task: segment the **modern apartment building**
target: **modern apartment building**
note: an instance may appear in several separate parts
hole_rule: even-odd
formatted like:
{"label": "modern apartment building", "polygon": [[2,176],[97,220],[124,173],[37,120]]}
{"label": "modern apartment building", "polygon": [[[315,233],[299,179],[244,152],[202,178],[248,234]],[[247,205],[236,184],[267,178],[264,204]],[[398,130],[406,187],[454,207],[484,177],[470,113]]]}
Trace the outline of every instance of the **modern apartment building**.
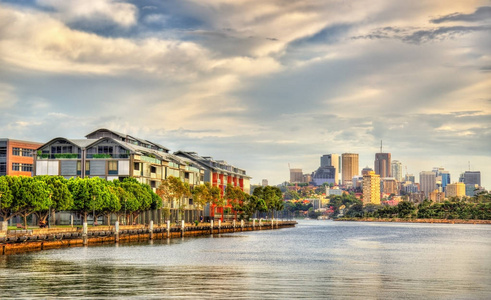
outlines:
{"label": "modern apartment building", "polygon": [[363,203],[366,204],[370,203],[375,204],[380,204],[380,176],[373,171],[371,171],[367,173],[369,174],[364,175],[363,178]]}
{"label": "modern apartment building", "polygon": [[396,179],[392,177],[386,177],[388,178],[384,178],[381,180],[382,184],[382,190],[384,194],[392,195],[391,194],[397,195],[399,194],[398,185]]}
{"label": "modern apartment building", "polygon": [[[203,183],[204,170],[191,161],[169,153],[168,149],[156,143],[129,135],[106,129],[99,129],[88,134],[85,139],[71,139],[59,137],[39,146],[35,158],[35,175],[58,175],[66,178],[77,177],[98,177],[110,180],[122,180],[127,177],[132,177],[156,190],[162,181],[170,176],[178,177],[192,186]],[[184,199],[187,211],[196,210],[190,198]],[[173,213],[179,206],[176,200],[171,203],[164,203],[164,206],[168,206]]]}
{"label": "modern apartment building", "polygon": [[33,176],[34,157],[37,148],[43,144],[41,143],[4,138],[0,139],[0,176],[4,175],[21,176]]}
{"label": "modern apartment building", "polygon": [[434,191],[437,188],[436,183],[436,173],[432,171],[424,171],[420,172],[420,191],[424,193],[427,198],[428,198],[430,193]]}
{"label": "modern apartment building", "polygon": [[[211,157],[205,156],[200,156],[194,152],[178,151],[174,153],[177,157],[189,160],[204,170],[204,181],[211,183],[212,186],[218,186],[223,196],[227,185],[231,185],[236,187],[240,187],[242,191],[248,194],[250,193],[250,181],[251,177],[247,175],[245,170],[229,164],[222,160],[215,160]],[[231,217],[232,207],[230,203],[226,203],[225,207],[217,207],[212,204],[208,205],[205,209],[205,216],[214,219],[223,219],[225,217]]]}
{"label": "modern apartment building", "polygon": [[294,169],[290,169],[290,183],[303,183],[303,174],[302,169],[296,168],[292,168]]}
{"label": "modern apartment building", "polygon": [[355,153],[343,153],[342,156],[342,184],[345,186],[351,186],[352,184],[352,178],[357,175],[359,174],[359,154]]}
{"label": "modern apartment building", "polygon": [[466,195],[466,186],[465,184],[461,182],[457,182],[457,183],[448,184],[446,187],[446,191],[445,192],[447,198],[450,197],[457,197],[461,198]]}
{"label": "modern apartment building", "polygon": [[394,177],[398,182],[402,182],[404,179],[402,174],[403,174],[402,168],[402,164],[401,162],[397,160],[393,160],[391,163],[391,171],[392,177]]}

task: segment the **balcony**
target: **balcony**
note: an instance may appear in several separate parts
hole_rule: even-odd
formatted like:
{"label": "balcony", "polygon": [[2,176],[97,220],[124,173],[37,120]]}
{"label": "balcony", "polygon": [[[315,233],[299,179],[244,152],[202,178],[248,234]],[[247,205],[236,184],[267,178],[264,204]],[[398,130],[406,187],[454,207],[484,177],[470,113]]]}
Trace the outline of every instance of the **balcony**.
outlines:
{"label": "balcony", "polygon": [[86,157],[88,159],[127,159],[129,158],[129,154],[87,154]]}
{"label": "balcony", "polygon": [[80,159],[82,155],[78,154],[68,153],[58,153],[56,154],[37,154],[37,160],[50,159]]}

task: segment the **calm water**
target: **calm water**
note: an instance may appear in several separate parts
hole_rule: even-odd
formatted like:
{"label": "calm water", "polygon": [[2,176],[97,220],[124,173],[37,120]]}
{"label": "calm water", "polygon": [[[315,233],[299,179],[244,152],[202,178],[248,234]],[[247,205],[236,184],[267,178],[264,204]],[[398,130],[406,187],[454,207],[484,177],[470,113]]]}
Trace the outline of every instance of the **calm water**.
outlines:
{"label": "calm water", "polygon": [[296,228],[229,234],[211,237],[175,239],[134,244],[71,248],[0,257],[0,299],[29,298],[101,298],[123,298],[252,299],[445,299],[491,299],[491,226],[476,225],[364,223],[321,221],[301,221]]}

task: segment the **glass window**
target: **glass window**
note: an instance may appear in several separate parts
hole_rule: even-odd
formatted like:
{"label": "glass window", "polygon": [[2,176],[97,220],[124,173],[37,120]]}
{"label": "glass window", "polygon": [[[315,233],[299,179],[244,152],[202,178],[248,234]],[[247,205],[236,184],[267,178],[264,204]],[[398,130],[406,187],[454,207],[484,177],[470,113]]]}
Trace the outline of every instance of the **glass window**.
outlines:
{"label": "glass window", "polygon": [[7,148],[5,147],[0,147],[0,157],[6,157],[7,152]]}
{"label": "glass window", "polygon": [[113,154],[113,147],[111,146],[98,146],[98,154]]}
{"label": "glass window", "polygon": [[31,149],[22,149],[22,156],[27,157],[32,157],[33,155],[33,150]]}
{"label": "glass window", "polygon": [[140,164],[138,163],[134,163],[134,170],[139,171],[140,169]]}
{"label": "glass window", "polygon": [[5,175],[6,173],[6,164],[5,162],[1,162],[0,165],[0,175]]}
{"label": "glass window", "polygon": [[33,165],[31,164],[22,164],[21,166],[21,170],[25,172],[32,172],[33,169]]}
{"label": "glass window", "polygon": [[18,163],[12,163],[12,171],[20,171],[20,164]]}
{"label": "glass window", "polygon": [[13,148],[12,149],[12,155],[19,156],[20,156],[20,148],[15,147]]}

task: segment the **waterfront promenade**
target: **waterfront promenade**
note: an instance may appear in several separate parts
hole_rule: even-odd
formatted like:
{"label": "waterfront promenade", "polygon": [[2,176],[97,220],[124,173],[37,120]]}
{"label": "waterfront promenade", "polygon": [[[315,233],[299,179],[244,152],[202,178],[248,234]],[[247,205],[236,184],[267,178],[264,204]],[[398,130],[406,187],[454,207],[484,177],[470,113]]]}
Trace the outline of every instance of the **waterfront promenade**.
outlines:
{"label": "waterfront promenade", "polygon": [[195,224],[181,222],[180,224],[172,225],[168,222],[159,226],[154,226],[152,221],[149,225],[122,225],[100,226],[78,227],[50,228],[26,230],[9,230],[5,236],[0,236],[0,255],[7,255],[32,251],[36,251],[66,247],[70,247],[108,243],[120,243],[149,240],[208,235],[248,231],[278,229],[290,227],[294,227],[297,223],[296,221],[281,221],[276,219],[274,220],[254,220],[247,222],[242,221],[201,223]]}

